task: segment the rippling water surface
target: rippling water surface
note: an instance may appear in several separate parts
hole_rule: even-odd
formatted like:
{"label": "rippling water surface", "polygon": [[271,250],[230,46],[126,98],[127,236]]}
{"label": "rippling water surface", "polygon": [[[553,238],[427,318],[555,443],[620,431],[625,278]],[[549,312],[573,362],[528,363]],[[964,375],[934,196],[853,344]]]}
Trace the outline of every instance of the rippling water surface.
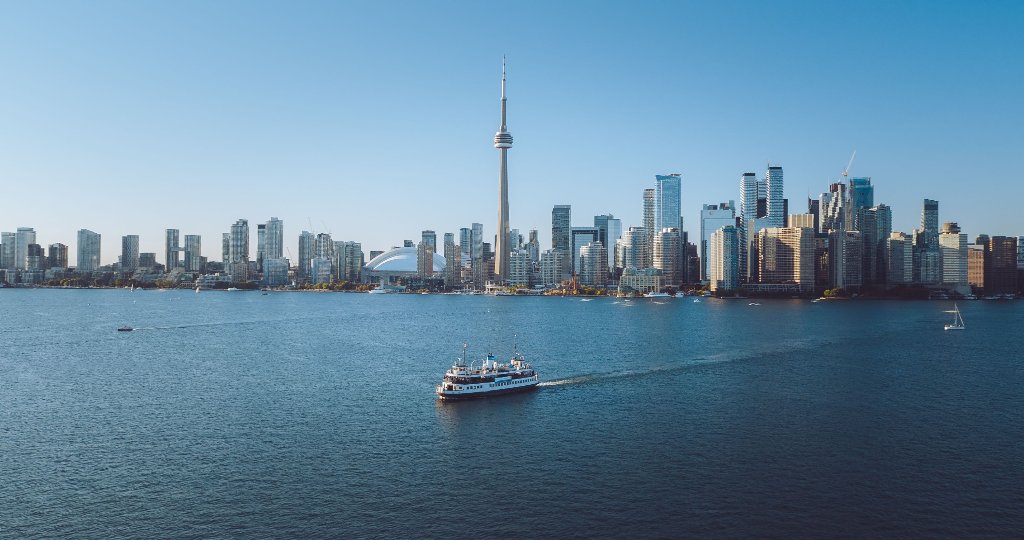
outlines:
{"label": "rippling water surface", "polygon": [[[15,537],[455,537],[898,536],[1017,536],[1024,526],[1024,302],[961,304],[968,330],[944,333],[948,305],[935,302],[865,302],[747,301],[637,300],[288,293],[92,290],[2,290],[0,299],[0,536]],[[472,356],[511,354],[514,336],[545,382],[535,392],[472,402],[440,403],[431,391],[466,341]],[[116,332],[125,323],[137,331]]]}

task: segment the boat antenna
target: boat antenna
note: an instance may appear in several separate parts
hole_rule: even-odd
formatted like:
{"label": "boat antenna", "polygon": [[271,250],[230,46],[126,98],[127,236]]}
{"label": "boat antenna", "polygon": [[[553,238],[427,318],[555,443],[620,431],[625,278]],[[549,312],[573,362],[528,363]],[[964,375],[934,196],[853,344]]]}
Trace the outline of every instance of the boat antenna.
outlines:
{"label": "boat antenna", "polygon": [[517,352],[517,334],[518,333],[514,334],[514,354],[518,353]]}

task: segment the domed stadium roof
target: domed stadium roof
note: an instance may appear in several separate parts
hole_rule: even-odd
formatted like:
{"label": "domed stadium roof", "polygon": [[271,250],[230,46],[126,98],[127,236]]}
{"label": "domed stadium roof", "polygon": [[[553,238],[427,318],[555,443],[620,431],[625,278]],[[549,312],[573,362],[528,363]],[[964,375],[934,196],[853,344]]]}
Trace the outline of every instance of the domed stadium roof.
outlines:
{"label": "domed stadium roof", "polygon": [[[417,273],[417,247],[402,247],[393,249],[375,257],[365,265],[365,269],[370,271],[396,273]],[[441,255],[433,253],[433,272],[442,272],[446,264],[446,259]]]}

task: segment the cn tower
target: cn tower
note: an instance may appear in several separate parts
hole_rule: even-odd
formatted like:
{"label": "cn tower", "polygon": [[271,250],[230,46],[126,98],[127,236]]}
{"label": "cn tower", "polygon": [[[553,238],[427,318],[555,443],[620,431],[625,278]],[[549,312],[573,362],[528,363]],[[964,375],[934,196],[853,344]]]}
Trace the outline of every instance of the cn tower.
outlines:
{"label": "cn tower", "polygon": [[499,193],[498,219],[497,234],[495,250],[495,271],[496,279],[503,284],[508,278],[510,258],[510,234],[508,198],[507,151],[512,147],[513,139],[506,127],[505,67],[505,61],[503,56],[501,91],[501,118],[500,127],[494,138],[494,145],[500,152]]}

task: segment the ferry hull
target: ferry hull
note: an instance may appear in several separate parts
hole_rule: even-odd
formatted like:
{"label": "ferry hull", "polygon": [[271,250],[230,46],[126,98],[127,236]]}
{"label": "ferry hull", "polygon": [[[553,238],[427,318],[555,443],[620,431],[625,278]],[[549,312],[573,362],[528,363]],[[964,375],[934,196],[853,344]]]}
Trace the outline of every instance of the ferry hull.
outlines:
{"label": "ferry hull", "polygon": [[458,391],[436,391],[439,398],[446,401],[479,399],[508,394],[528,392],[536,389],[538,383],[516,387],[474,392]]}

